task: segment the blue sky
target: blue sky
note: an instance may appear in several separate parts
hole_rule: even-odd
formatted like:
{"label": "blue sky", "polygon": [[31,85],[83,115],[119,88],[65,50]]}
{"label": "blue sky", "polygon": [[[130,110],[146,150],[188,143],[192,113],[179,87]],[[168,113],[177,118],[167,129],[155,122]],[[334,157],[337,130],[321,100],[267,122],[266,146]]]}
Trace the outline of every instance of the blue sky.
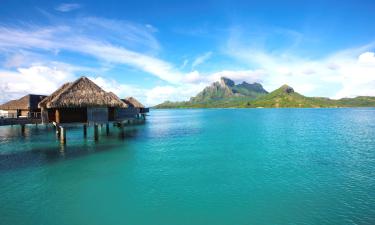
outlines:
{"label": "blue sky", "polygon": [[350,97],[361,95],[375,95],[375,1],[200,1],[108,1],[76,1],[72,2],[44,1],[0,1],[0,103],[30,93],[48,94],[65,82],[73,80],[83,75],[88,76],[105,89],[116,93],[121,97],[132,95],[150,106],[167,100],[187,100],[207,85],[217,80],[224,75],[237,81],[260,82],[269,91],[287,83],[299,92],[309,96],[324,96],[333,98]]}

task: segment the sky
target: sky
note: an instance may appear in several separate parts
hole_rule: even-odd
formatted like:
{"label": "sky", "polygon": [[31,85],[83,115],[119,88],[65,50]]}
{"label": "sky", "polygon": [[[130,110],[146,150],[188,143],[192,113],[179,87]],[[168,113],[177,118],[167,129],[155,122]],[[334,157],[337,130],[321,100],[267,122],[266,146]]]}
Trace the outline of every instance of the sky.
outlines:
{"label": "sky", "polygon": [[206,86],[224,76],[232,79],[236,82],[260,82],[269,92],[285,84],[292,86],[296,91],[307,96],[319,96],[337,98],[367,95],[375,96],[375,1],[319,1],[217,1],[142,1],[60,1],[0,0],[0,103],[29,94],[50,94],[65,82],[72,81],[82,76],[87,76],[107,91],[112,91],[120,97],[134,96],[146,105],[151,106],[167,100],[176,101],[186,100],[195,95]]}

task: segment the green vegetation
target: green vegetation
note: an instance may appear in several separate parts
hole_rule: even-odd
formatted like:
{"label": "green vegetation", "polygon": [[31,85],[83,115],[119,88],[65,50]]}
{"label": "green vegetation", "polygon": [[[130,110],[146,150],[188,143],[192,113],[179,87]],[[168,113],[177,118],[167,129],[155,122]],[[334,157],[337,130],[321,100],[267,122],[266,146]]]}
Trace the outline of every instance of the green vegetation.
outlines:
{"label": "green vegetation", "polygon": [[226,102],[231,101],[237,102],[240,99],[254,99],[260,96],[269,93],[264,89],[263,89],[262,85],[257,83],[250,84],[245,82],[237,85],[231,80],[227,78],[222,77],[219,82],[215,82],[211,85],[207,87],[196,96],[191,98],[186,104],[192,104],[207,105],[218,104],[216,101],[223,102],[219,104],[226,104]]}
{"label": "green vegetation", "polygon": [[261,85],[256,83],[252,84],[244,83],[238,85],[234,85],[234,82],[226,78],[222,78],[220,83],[218,82],[213,83],[211,86],[207,87],[195,97],[191,98],[190,101],[178,102],[172,102],[168,101],[154,107],[155,108],[255,108],[259,107],[270,108],[318,108],[353,107],[375,107],[375,97],[361,96],[354,98],[345,98],[336,100],[320,97],[307,97],[295,92],[292,88],[287,85],[284,85],[270,93],[266,92]]}

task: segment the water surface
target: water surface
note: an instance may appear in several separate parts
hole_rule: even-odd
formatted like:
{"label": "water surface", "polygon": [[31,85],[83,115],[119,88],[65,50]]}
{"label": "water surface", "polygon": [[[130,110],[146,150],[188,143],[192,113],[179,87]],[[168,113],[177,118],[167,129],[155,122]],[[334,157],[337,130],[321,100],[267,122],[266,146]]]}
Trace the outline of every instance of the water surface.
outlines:
{"label": "water surface", "polygon": [[84,141],[81,127],[68,129],[67,146],[60,146],[52,128],[27,126],[25,135],[21,136],[19,126],[0,127],[0,224],[55,224],[59,225],[90,224],[172,225],[209,224],[221,225],[262,224],[375,224],[375,109],[197,109],[193,110],[153,110],[145,124],[127,127],[124,139],[113,126],[110,136],[106,136],[104,127],[98,143],[93,142],[93,130],[88,130],[89,138]]}

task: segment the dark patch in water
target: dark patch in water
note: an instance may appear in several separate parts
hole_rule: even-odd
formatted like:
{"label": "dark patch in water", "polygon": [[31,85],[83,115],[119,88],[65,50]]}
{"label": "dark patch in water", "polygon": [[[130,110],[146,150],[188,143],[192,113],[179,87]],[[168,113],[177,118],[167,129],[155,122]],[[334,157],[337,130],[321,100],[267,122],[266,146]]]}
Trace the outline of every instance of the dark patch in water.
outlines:
{"label": "dark patch in water", "polygon": [[125,146],[128,139],[139,138],[139,130],[135,127],[127,127],[124,134],[117,132],[111,132],[109,136],[102,135],[97,143],[88,143],[82,138],[82,144],[78,146],[69,146],[69,139],[67,145],[60,145],[57,141],[55,145],[47,147],[39,147],[30,151],[22,151],[3,154],[0,154],[0,170],[11,170],[42,166],[46,164],[54,163],[65,160],[73,159],[101,152],[112,150],[119,146]]}

